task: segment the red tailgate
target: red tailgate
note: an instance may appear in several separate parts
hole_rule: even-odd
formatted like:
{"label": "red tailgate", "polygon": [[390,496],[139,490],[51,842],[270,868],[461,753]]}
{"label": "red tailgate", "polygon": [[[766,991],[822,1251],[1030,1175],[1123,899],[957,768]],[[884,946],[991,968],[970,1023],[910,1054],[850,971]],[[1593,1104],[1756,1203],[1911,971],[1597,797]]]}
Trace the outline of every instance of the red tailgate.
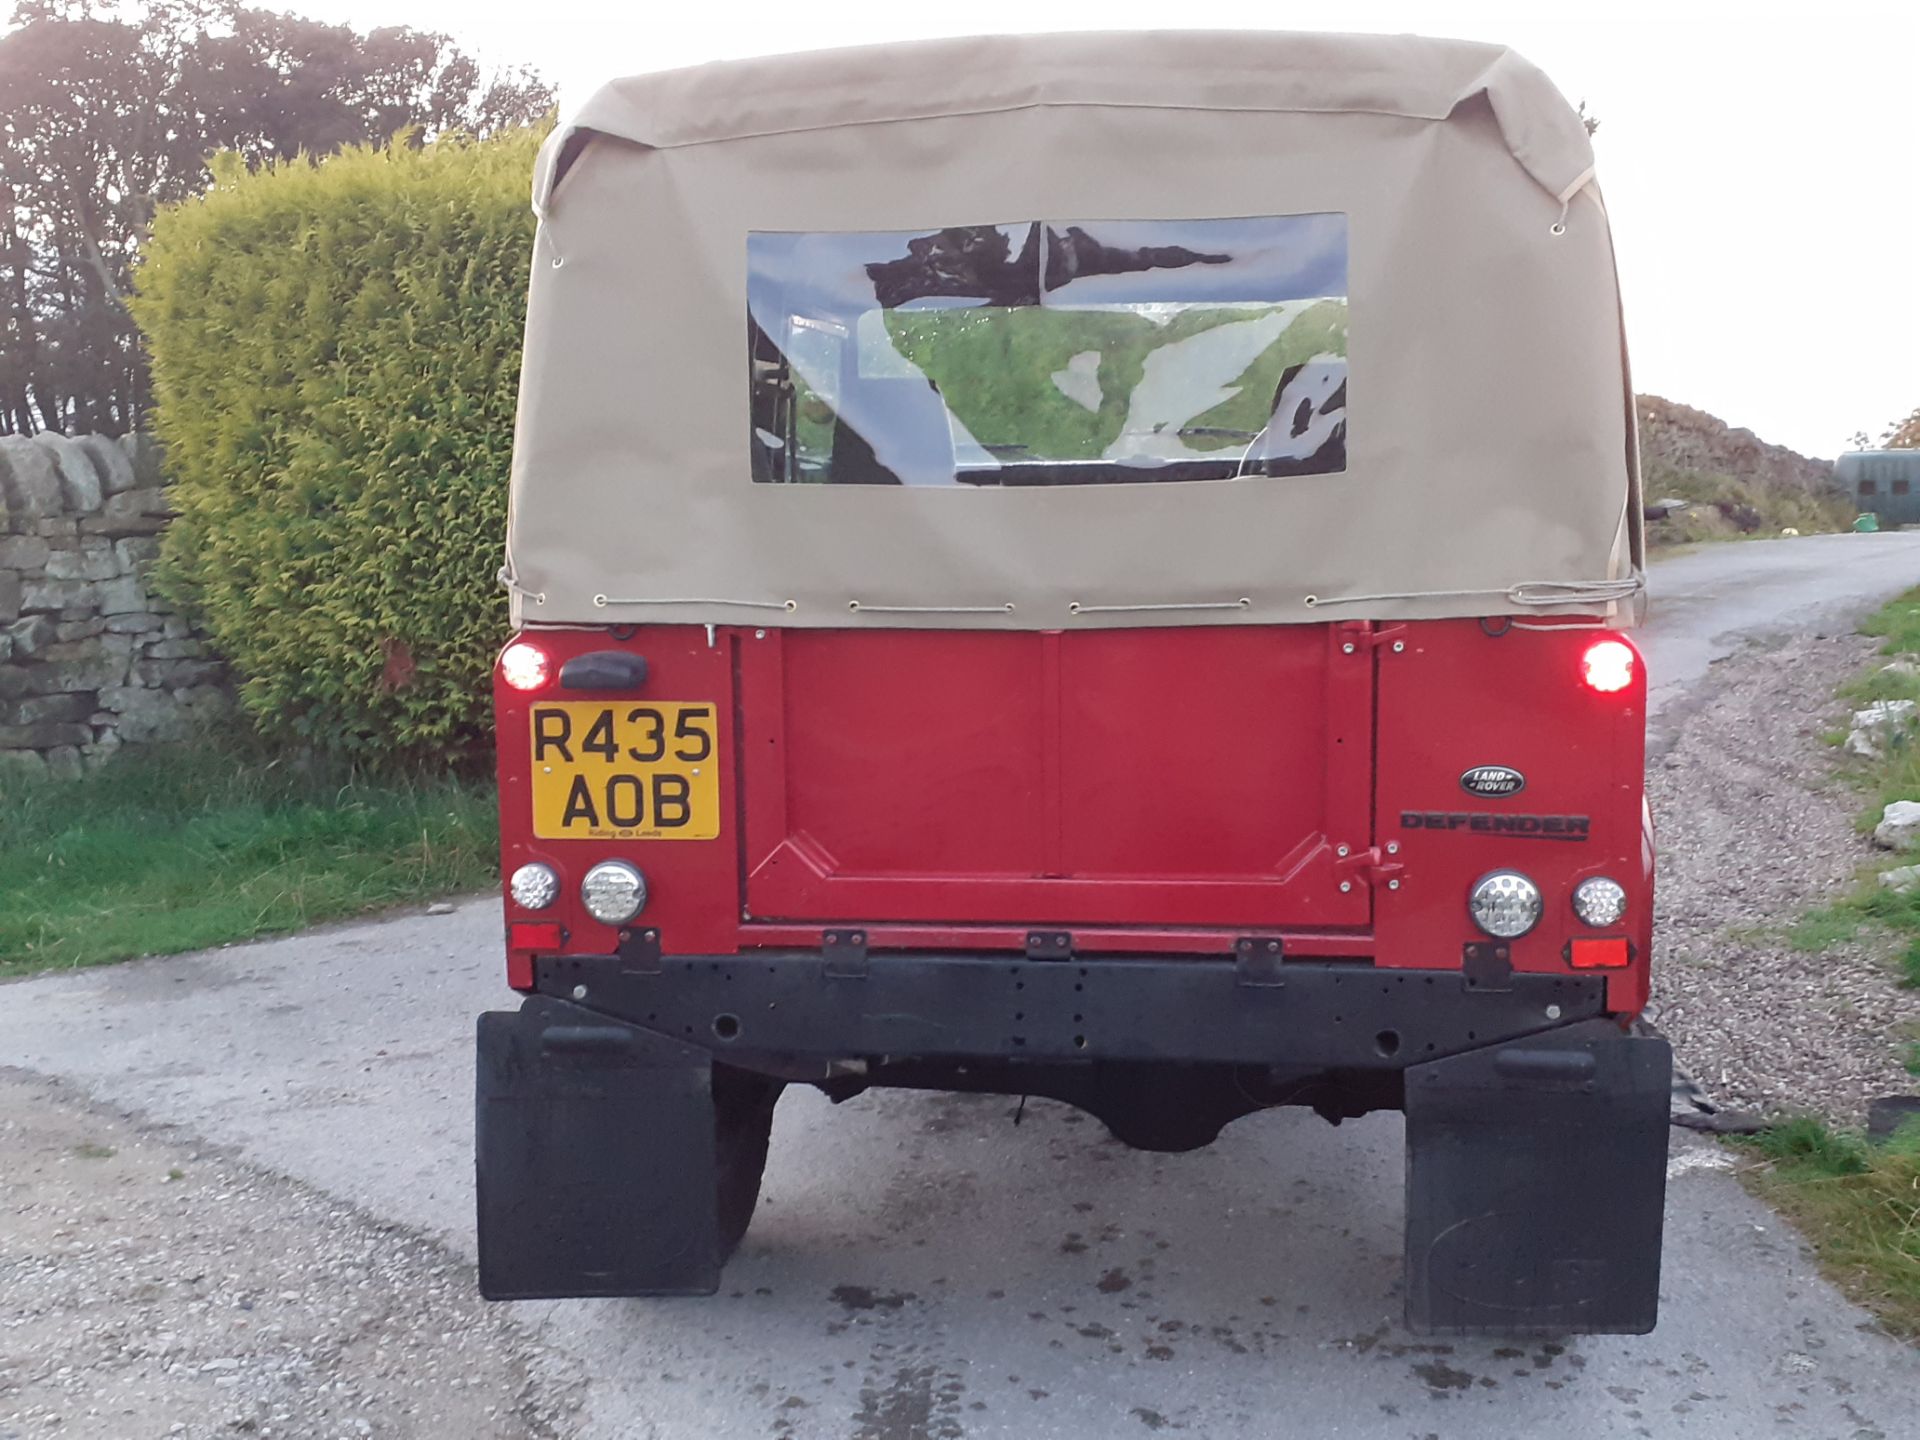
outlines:
{"label": "red tailgate", "polygon": [[1369,921],[1369,888],[1340,854],[1369,846],[1373,658],[1364,627],[1252,626],[1093,631],[1078,633],[772,630],[742,635],[739,703],[748,909],[752,919],[883,922],[971,922],[1262,927],[1362,927]]}

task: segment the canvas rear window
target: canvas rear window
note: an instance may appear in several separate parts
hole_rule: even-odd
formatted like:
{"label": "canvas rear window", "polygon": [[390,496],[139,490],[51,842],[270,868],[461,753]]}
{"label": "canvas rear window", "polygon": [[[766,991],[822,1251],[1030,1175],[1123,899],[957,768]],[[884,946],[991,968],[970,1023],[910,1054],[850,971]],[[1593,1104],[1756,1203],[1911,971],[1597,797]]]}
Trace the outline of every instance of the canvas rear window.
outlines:
{"label": "canvas rear window", "polygon": [[747,237],[752,479],[768,483],[1006,486],[1224,480],[1343,473],[1347,448],[1347,218],[1340,213],[1196,220],[1029,221],[912,232],[754,232]]}

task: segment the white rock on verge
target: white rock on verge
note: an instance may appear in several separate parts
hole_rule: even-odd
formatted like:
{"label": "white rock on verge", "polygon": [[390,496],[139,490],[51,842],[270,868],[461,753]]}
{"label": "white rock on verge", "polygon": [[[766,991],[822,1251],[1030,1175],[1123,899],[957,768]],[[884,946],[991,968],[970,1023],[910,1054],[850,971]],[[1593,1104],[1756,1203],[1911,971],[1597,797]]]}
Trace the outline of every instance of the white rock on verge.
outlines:
{"label": "white rock on verge", "polygon": [[1920,864],[1896,867],[1882,872],[1877,876],[1878,884],[1882,887],[1901,894],[1912,891],[1916,886],[1920,886]]}
{"label": "white rock on verge", "polygon": [[1902,800],[1889,803],[1884,809],[1882,818],[1873,833],[1874,843],[1886,849],[1904,849],[1909,847],[1920,834],[1920,802]]}
{"label": "white rock on verge", "polygon": [[1920,661],[1905,656],[1896,658],[1880,667],[1880,673],[1911,679],[1920,677]]}
{"label": "white rock on verge", "polygon": [[1916,702],[1909,699],[1878,700],[1853,713],[1851,729],[1844,747],[1846,753],[1870,759],[1879,758],[1888,740],[1896,733],[1907,729],[1915,719]]}
{"label": "white rock on verge", "polygon": [[1877,700],[1853,714],[1853,725],[1862,729],[1888,729],[1906,723],[1914,717],[1917,702],[1910,699]]}

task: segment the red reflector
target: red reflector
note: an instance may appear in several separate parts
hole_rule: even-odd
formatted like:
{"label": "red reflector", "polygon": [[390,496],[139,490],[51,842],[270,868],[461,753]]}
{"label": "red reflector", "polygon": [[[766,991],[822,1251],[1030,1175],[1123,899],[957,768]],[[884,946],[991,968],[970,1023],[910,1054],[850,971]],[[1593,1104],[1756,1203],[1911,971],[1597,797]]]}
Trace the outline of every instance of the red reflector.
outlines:
{"label": "red reflector", "polygon": [[1574,968],[1592,969],[1603,968],[1625,968],[1630,962],[1629,942],[1625,938],[1615,939],[1574,939],[1569,944],[1569,961]]}
{"label": "red reflector", "polygon": [[1602,693],[1613,693],[1626,689],[1633,679],[1635,653],[1627,644],[1616,640],[1604,640],[1591,645],[1582,657],[1582,676],[1591,688]]}
{"label": "red reflector", "polygon": [[507,646],[500,656],[499,667],[501,676],[507,685],[516,690],[529,692],[547,685],[551,675],[551,662],[546,652],[540,647],[524,641],[518,641]]}
{"label": "red reflector", "polygon": [[508,949],[516,951],[557,951],[563,944],[562,926],[557,922],[524,922],[516,921],[510,923],[508,929]]}

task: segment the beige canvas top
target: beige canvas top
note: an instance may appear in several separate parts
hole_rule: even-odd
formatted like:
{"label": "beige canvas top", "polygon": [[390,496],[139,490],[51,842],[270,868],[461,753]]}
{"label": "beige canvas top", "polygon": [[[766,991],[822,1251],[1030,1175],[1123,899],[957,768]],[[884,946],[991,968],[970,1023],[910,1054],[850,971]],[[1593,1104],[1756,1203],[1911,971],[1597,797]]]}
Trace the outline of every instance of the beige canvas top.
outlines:
{"label": "beige canvas top", "polygon": [[[1641,512],[1630,393],[1607,220],[1582,122],[1539,70],[1503,47],[1415,38],[1208,32],[1007,37],[846,50],[732,63],[615,82],[549,139],[536,172],[539,213],[510,505],[507,570],[517,621],[529,624],[662,622],[1012,628],[1576,613],[1628,624],[1638,609]],[[1171,225],[1274,216],[1338,224],[1346,290],[1333,334],[1303,370],[1325,380],[1293,431],[1338,415],[1339,469],[1244,473],[1194,483],[954,483],[996,471],[953,380],[933,366],[917,378],[954,408],[952,453],[981,455],[987,468],[939,484],[754,483],[755,443],[799,454],[758,420],[749,395],[749,251],[761,238],[882,231],[930,236],[949,226],[1015,235],[1026,222],[1053,244],[1105,222]],[[1115,367],[1094,350],[1051,377],[1091,412]],[[1157,421],[1109,447],[1217,445],[1222,431],[1191,419],[1172,441]],[[1300,365],[1282,375],[1272,420],[1282,447]],[[1256,371],[1217,389],[1225,408]]]}

